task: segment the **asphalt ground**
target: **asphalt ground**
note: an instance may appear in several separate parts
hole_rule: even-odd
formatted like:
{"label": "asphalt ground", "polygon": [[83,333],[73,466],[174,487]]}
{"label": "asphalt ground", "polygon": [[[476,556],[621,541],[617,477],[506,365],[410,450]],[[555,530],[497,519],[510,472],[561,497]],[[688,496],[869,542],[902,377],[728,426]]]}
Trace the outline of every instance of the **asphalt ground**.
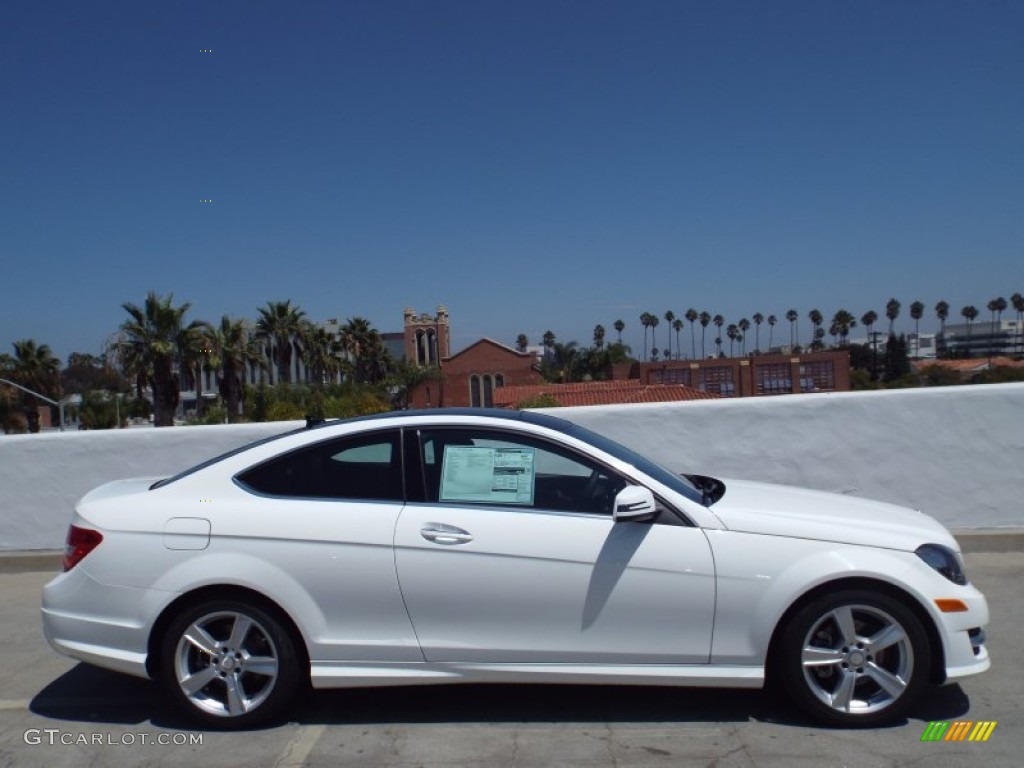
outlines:
{"label": "asphalt ground", "polygon": [[[42,637],[38,609],[40,590],[53,574],[36,571],[0,574],[0,768],[11,766],[176,766],[185,763],[223,767],[374,766],[582,766],[851,767],[902,766],[1019,766],[1024,764],[1024,668],[1016,662],[1024,656],[1024,552],[967,554],[968,574],[989,599],[993,619],[987,630],[993,669],[960,684],[934,689],[904,723],[871,730],[833,730],[810,725],[784,701],[764,692],[633,687],[503,686],[460,686],[312,692],[294,706],[286,724],[240,733],[198,729],[179,718],[154,684],[75,663],[53,652]],[[929,721],[997,721],[988,742],[921,742]]]}

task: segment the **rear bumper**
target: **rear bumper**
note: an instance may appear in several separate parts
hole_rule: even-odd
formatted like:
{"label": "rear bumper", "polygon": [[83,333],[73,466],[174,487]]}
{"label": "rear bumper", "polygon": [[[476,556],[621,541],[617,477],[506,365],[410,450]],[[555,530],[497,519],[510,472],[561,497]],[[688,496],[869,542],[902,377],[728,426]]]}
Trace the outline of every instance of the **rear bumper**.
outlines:
{"label": "rear bumper", "polygon": [[148,679],[146,665],[150,625],[144,617],[158,616],[161,604],[174,596],[149,590],[104,585],[91,578],[81,565],[69,572],[60,574],[43,588],[41,610],[42,626],[47,642],[59,653],[100,667]]}

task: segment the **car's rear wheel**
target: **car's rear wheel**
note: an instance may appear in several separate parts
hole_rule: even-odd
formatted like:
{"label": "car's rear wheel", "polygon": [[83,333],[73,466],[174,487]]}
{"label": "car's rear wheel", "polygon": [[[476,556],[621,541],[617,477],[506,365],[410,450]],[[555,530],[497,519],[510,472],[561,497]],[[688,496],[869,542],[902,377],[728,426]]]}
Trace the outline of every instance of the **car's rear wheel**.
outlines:
{"label": "car's rear wheel", "polygon": [[211,725],[228,728],[250,726],[277,716],[296,692],[300,680],[298,659],[294,642],[280,621],[267,610],[248,602],[233,600],[214,600],[192,606],[182,611],[171,623],[162,645],[161,660],[162,677],[175,701],[189,716]]}
{"label": "car's rear wheel", "polygon": [[927,684],[931,654],[925,629],[913,611],[889,595],[862,590],[846,590],[812,600],[795,614],[784,628],[780,646],[779,681],[800,708],[817,721],[833,725],[871,726],[901,718]]}

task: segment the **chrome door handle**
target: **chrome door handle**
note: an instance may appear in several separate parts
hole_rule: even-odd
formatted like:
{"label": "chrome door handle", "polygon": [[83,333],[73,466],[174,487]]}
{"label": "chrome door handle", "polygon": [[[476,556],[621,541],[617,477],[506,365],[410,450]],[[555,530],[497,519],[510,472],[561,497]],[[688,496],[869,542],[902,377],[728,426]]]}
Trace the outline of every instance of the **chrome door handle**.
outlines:
{"label": "chrome door handle", "polygon": [[427,523],[425,527],[421,529],[420,533],[423,538],[434,543],[445,545],[463,544],[472,541],[473,537],[469,532],[457,527],[438,523]]}

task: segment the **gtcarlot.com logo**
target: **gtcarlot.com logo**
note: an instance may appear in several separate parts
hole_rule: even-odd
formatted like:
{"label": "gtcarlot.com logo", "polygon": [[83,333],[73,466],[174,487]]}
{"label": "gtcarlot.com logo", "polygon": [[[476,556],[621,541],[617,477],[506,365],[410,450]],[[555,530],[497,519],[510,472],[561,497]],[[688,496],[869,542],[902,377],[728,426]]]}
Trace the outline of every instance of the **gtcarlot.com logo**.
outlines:
{"label": "gtcarlot.com logo", "polygon": [[920,741],[971,741],[982,742],[988,740],[997,724],[997,721],[932,721],[927,726]]}
{"label": "gtcarlot.com logo", "polygon": [[203,745],[203,733],[167,732],[154,733],[136,732],[127,732],[115,733],[107,732],[91,733],[64,731],[57,729],[27,729],[22,736],[27,745],[44,745],[85,746],[89,745],[106,746],[130,746],[147,745],[166,746]]}

